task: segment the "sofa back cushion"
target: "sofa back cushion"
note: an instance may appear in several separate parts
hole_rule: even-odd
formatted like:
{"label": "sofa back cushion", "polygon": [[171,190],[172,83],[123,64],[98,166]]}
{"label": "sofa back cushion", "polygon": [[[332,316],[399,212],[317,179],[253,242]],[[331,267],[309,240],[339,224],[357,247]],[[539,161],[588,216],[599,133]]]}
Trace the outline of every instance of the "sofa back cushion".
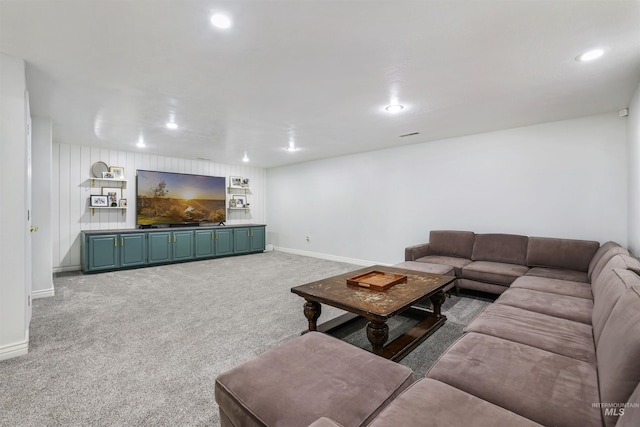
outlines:
{"label": "sofa back cushion", "polygon": [[526,265],[526,259],[528,236],[505,234],[476,234],[471,259],[475,261],[489,261],[522,265]]}
{"label": "sofa back cushion", "polygon": [[[593,283],[602,272],[607,263],[616,255],[629,255],[628,250],[619,246],[611,246],[609,249],[600,254],[600,256],[597,252],[589,267],[589,280]],[[604,246],[597,251],[601,253],[601,250]]]}
{"label": "sofa back cushion", "polygon": [[[615,271],[626,284],[628,288],[619,299],[607,320],[596,348],[596,353],[601,402],[615,403],[622,402],[627,402],[640,380],[640,327],[640,278],[633,271],[617,269]],[[611,427],[615,425],[617,417],[609,415],[604,417],[605,425]]]}
{"label": "sofa back cushion", "polygon": [[640,275],[640,260],[631,256],[623,254],[617,254],[610,259],[603,268],[600,274],[597,275],[592,282],[592,291],[594,302],[603,297],[612,290],[607,284],[611,282],[611,276],[616,274],[612,271],[615,269],[625,269],[634,271]]}
{"label": "sofa back cushion", "polygon": [[527,265],[534,267],[549,267],[587,272],[590,262],[600,245],[597,241],[592,241],[552,238],[529,237],[527,251]]}
{"label": "sofa back cushion", "polygon": [[620,297],[629,289],[629,285],[625,279],[629,279],[630,276],[621,275],[620,272],[626,271],[626,264],[621,256],[608,263],[608,267],[599,276],[597,283],[597,288],[591,288],[594,295],[594,300],[592,314],[592,324],[594,340],[596,346],[598,345],[602,332],[607,320]]}
{"label": "sofa back cushion", "polygon": [[429,243],[429,255],[435,255],[448,256],[462,258],[471,259],[474,242],[474,233],[469,231],[434,230],[430,232]]}

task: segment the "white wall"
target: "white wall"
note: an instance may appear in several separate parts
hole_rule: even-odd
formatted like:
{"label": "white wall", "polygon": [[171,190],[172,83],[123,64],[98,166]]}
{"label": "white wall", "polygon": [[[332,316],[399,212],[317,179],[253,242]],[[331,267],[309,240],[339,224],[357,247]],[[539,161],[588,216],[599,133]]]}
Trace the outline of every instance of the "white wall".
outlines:
{"label": "white wall", "polygon": [[628,135],[629,182],[628,195],[629,208],[628,221],[628,249],[637,256],[640,255],[640,84],[639,84],[629,106],[629,111],[627,131]]}
{"label": "white wall", "polygon": [[52,277],[52,238],[51,215],[52,199],[51,195],[52,163],[52,125],[50,119],[32,117],[32,193],[35,197],[32,197],[32,225],[39,229],[31,234],[32,244],[32,298],[54,296],[54,289]]}
{"label": "white wall", "polygon": [[27,203],[27,178],[26,110],[25,93],[26,89],[24,61],[0,53],[0,235],[3,243],[0,247],[0,360],[25,354],[28,348],[27,269],[27,254],[26,237],[28,227],[26,207]]}
{"label": "white wall", "polygon": [[[135,178],[137,169],[208,175],[217,176],[240,176],[249,178],[251,183],[251,192],[248,197],[251,207],[250,211],[227,211],[227,225],[249,223],[265,224],[265,213],[266,171],[262,168],[228,165],[209,161],[184,159],[132,152],[96,148],[55,142],[53,146],[53,175],[52,188],[53,204],[53,271],[79,270],[81,264],[80,241],[80,230],[132,229],[136,226],[135,194],[136,184]],[[91,166],[98,161],[104,161],[107,165],[124,167],[127,184],[124,197],[128,199],[129,207],[123,217],[120,210],[96,210],[93,216],[88,203],[90,194],[100,194],[97,190],[91,188]]]}
{"label": "white wall", "polygon": [[305,163],[268,170],[267,202],[268,242],[281,249],[366,263],[395,263],[403,260],[405,246],[428,241],[429,229],[451,229],[597,240],[602,242],[612,240],[627,245],[627,173],[625,120],[613,113],[438,141]]}

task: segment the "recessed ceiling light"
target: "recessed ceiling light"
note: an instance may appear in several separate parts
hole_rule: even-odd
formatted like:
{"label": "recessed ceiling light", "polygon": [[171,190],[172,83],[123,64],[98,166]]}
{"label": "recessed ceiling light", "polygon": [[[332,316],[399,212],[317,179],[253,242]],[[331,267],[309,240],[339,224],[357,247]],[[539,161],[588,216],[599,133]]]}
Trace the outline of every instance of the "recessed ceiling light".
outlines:
{"label": "recessed ceiling light", "polygon": [[583,53],[576,57],[576,61],[583,62],[591,61],[599,58],[604,54],[604,50],[602,49],[593,49]]}
{"label": "recessed ceiling light", "polygon": [[137,144],[137,145],[139,148],[143,148],[147,146],[146,145],[143,140],[139,140]]}
{"label": "recessed ceiling light", "polygon": [[385,108],[386,111],[393,113],[398,112],[404,109],[404,107],[403,105],[395,104],[394,105],[390,105],[386,107]]}
{"label": "recessed ceiling light", "polygon": [[174,130],[178,128],[178,125],[174,122],[169,122],[165,124],[168,129],[172,129]]}
{"label": "recessed ceiling light", "polygon": [[219,13],[217,13],[211,16],[211,23],[216,27],[222,29],[226,29],[231,27],[232,23],[231,19],[226,15]]}
{"label": "recessed ceiling light", "polygon": [[246,152],[245,151],[244,156],[242,160],[244,162],[249,162],[249,158]]}

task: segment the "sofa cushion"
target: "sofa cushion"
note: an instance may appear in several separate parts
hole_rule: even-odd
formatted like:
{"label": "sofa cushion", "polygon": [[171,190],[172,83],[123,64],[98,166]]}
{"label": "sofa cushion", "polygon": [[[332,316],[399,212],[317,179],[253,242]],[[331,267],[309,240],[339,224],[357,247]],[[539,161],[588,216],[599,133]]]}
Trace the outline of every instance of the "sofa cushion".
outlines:
{"label": "sofa cushion", "polygon": [[589,264],[600,245],[595,241],[565,239],[536,237],[529,237],[527,251],[527,265],[534,267],[547,267],[588,272]]}
{"label": "sofa cushion", "polygon": [[594,306],[592,312],[592,322],[595,346],[598,346],[603,329],[612,311],[619,299],[630,287],[630,282],[633,282],[633,277],[622,273],[629,270],[615,268],[610,270],[604,270],[598,279],[599,285],[599,295],[594,301]]}
{"label": "sofa cushion", "polygon": [[559,318],[523,309],[502,304],[491,304],[481,314],[464,329],[465,332],[477,332],[517,342],[587,362],[594,366],[596,362],[594,345],[591,326],[582,323]]}
{"label": "sofa cushion", "polygon": [[589,280],[592,281],[594,275],[598,275],[607,263],[614,255],[622,253],[626,255],[629,255],[628,251],[615,242],[610,241],[603,244],[598,250],[592,259],[589,265],[588,272]]}
{"label": "sofa cushion", "polygon": [[274,348],[218,376],[215,383],[215,397],[220,409],[233,424],[238,426],[279,425],[285,426],[298,425],[307,426],[323,416],[328,416],[344,426],[359,426],[368,424],[378,412],[413,382],[413,375],[410,369],[322,333],[310,332]]}
{"label": "sofa cushion", "polygon": [[613,270],[617,268],[631,270],[640,273],[640,261],[636,258],[622,254],[616,254],[607,263],[600,274],[592,281],[592,291],[594,296],[594,300],[597,300],[603,292],[608,292],[608,288],[603,288],[603,284],[608,283],[610,279],[609,276],[613,274]]}
{"label": "sofa cushion", "polygon": [[[640,381],[640,328],[640,277],[628,270],[615,270],[630,288],[625,291],[616,304],[606,322],[596,349],[598,364],[598,376],[600,384],[600,394],[601,402],[617,403],[627,401]],[[617,416],[604,416],[606,426],[610,427],[616,424]]]}
{"label": "sofa cushion", "polygon": [[460,277],[462,273],[462,268],[466,265],[470,264],[472,261],[469,259],[445,256],[430,255],[423,257],[419,258],[415,261],[419,262],[439,264],[453,267],[456,276]]}
{"label": "sofa cushion", "polygon": [[471,259],[474,241],[474,233],[467,231],[434,230],[430,232],[429,243],[429,254]]}
{"label": "sofa cushion", "polygon": [[522,288],[555,294],[572,296],[592,300],[593,298],[590,284],[580,282],[530,276],[528,274],[517,279],[511,284],[511,288]]}
{"label": "sofa cushion", "polygon": [[527,273],[527,275],[537,277],[570,281],[586,283],[589,283],[588,274],[585,272],[578,271],[544,267],[532,267]]}
{"label": "sofa cushion", "polygon": [[509,426],[520,427],[541,425],[516,414],[442,382],[427,378],[418,381],[411,386],[382,411],[369,427],[410,426],[476,426],[480,427]]}
{"label": "sofa cushion", "polygon": [[527,272],[529,268],[523,265],[512,264],[486,261],[475,261],[462,268],[462,278],[504,285],[509,285],[517,278],[523,276]]}
{"label": "sofa cushion", "polygon": [[526,236],[506,234],[476,234],[471,259],[475,261],[487,261],[511,264],[526,265],[526,256],[528,237]]}
{"label": "sofa cushion", "polygon": [[593,302],[587,299],[563,295],[554,294],[527,289],[517,288],[510,288],[499,297],[495,302],[497,304],[504,304],[565,319],[581,322],[590,325],[591,323],[591,314],[593,307]]}
{"label": "sofa cushion", "polygon": [[[427,377],[438,380],[541,424],[551,426],[602,426],[602,421],[599,409],[591,404],[599,401],[596,367],[585,362],[526,345],[488,335],[471,332],[466,334],[449,348],[427,373]],[[461,406],[458,412],[464,412]]]}

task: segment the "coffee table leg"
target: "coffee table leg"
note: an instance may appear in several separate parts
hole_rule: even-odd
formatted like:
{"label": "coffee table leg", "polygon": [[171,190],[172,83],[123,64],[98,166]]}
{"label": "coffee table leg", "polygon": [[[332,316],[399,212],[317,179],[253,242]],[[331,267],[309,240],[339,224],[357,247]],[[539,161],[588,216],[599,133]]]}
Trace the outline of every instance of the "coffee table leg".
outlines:
{"label": "coffee table leg", "polygon": [[321,305],[317,302],[311,301],[307,301],[304,305],[304,314],[308,321],[309,327],[309,331],[317,331],[317,321],[321,314]]}
{"label": "coffee table leg", "polygon": [[372,352],[377,355],[382,355],[384,345],[388,339],[389,331],[389,327],[383,322],[378,322],[370,321],[367,325],[367,339],[371,342],[372,346]]}
{"label": "coffee table leg", "polygon": [[433,305],[433,312],[436,317],[441,317],[441,308],[442,304],[446,301],[446,296],[444,292],[441,291],[431,296],[430,299]]}

